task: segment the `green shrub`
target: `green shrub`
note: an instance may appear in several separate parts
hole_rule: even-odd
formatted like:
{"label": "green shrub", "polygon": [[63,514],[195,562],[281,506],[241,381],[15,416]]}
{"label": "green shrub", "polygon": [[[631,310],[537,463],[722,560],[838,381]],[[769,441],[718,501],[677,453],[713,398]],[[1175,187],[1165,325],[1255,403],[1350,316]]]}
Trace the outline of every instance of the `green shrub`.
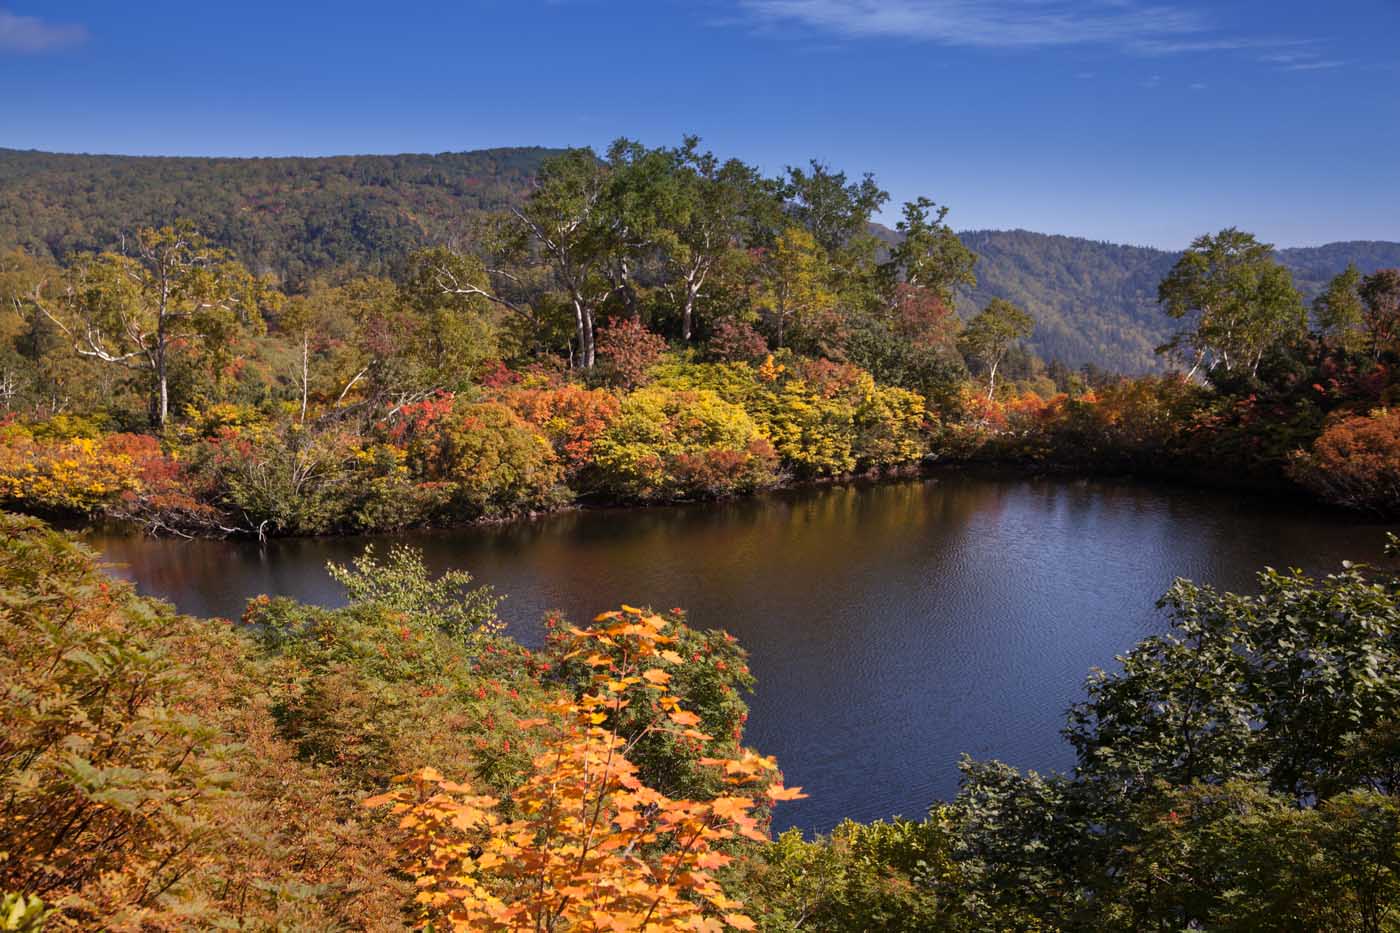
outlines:
{"label": "green shrub", "polygon": [[23,894],[7,893],[0,900],[0,930],[9,933],[41,933],[51,912],[40,898],[33,896],[26,898]]}
{"label": "green shrub", "polygon": [[935,818],[920,822],[900,819],[863,824],[845,820],[828,836],[806,842],[799,830],[789,830],[730,869],[728,879],[733,886],[744,891],[747,909],[765,931],[795,932],[815,929],[831,933],[862,933],[873,930],[919,933],[935,930],[979,929],[959,921],[961,879],[951,857],[950,828],[945,820]]}
{"label": "green shrub", "polygon": [[368,550],[349,567],[332,565],[331,575],[346,587],[351,603],[335,611],[306,606],[288,599],[260,597],[250,602],[244,616],[277,675],[276,720],[281,737],[293,744],[302,760],[335,769],[340,778],[361,789],[379,785],[427,754],[464,774],[471,773],[501,790],[520,777],[529,766],[529,736],[514,724],[541,701],[528,652],[500,636],[502,626],[494,611],[499,600],[488,588],[472,587],[470,574],[458,571],[431,578],[417,552],[398,547],[383,564]]}

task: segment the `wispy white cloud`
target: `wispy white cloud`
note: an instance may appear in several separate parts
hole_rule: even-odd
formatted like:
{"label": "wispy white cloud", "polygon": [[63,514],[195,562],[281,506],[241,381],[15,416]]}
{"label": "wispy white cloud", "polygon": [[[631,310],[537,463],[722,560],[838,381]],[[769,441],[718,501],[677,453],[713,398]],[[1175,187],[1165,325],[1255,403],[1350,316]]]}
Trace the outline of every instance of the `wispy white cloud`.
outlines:
{"label": "wispy white cloud", "polygon": [[980,47],[1024,47],[1161,40],[1192,35],[1208,26],[1196,13],[1166,6],[1143,6],[1129,0],[1092,0],[1075,4],[1057,0],[740,0],[740,5],[761,22],[817,28],[853,38],[900,38]]}
{"label": "wispy white cloud", "polygon": [[1345,60],[1317,59],[1317,60],[1297,62],[1286,66],[1282,70],[1289,71],[1303,71],[1326,70],[1344,67],[1351,63]]}
{"label": "wispy white cloud", "polygon": [[1316,40],[1309,39],[1294,39],[1279,37],[1247,38],[1236,37],[1196,37],[1196,38],[1140,39],[1127,43],[1127,49],[1146,55],[1170,55],[1190,53],[1221,52],[1264,49],[1282,49],[1312,45]]}
{"label": "wispy white cloud", "polygon": [[35,54],[80,44],[87,39],[87,30],[80,25],[52,23],[37,17],[21,16],[0,8],[0,51],[24,54]]}
{"label": "wispy white cloud", "polygon": [[1037,48],[1088,45],[1108,46],[1143,57],[1252,50],[1284,53],[1288,50],[1309,45],[1313,41],[1278,37],[1245,37],[1223,34],[1205,14],[1172,3],[1147,0],[737,0],[739,10],[747,14],[747,25],[763,32],[815,30],[850,38],[900,39],[956,46],[991,48]]}
{"label": "wispy white cloud", "polygon": [[1343,67],[1351,63],[1349,61],[1325,58],[1319,51],[1308,49],[1302,49],[1295,51],[1280,51],[1259,56],[1259,62],[1276,66],[1279,71],[1305,71],[1326,70]]}

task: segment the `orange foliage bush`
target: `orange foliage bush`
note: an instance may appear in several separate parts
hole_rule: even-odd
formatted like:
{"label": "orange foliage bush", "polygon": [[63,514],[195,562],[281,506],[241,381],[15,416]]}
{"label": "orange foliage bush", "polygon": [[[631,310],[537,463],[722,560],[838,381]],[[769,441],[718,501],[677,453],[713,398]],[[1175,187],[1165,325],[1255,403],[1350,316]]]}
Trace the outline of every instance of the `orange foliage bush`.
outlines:
{"label": "orange foliage bush", "polygon": [[1323,498],[1342,505],[1387,515],[1400,515],[1400,409],[1380,409],[1367,416],[1348,416],[1332,421],[1314,442],[1310,451],[1296,453],[1289,466],[1290,475]]}
{"label": "orange foliage bush", "polygon": [[[502,811],[499,800],[448,780],[430,767],[400,779],[407,786],[366,801],[369,806],[393,805],[406,836],[403,849],[417,878],[425,925],[445,924],[456,930],[754,930],[755,924],[723,890],[713,873],[734,858],[724,850],[735,839],[768,840],[761,816],[774,801],[803,797],[798,789],[784,787],[774,761],[746,750],[733,757],[701,759],[720,774],[726,792],[706,802],[671,798],[643,784],[627,754],[655,728],[702,740],[699,717],[670,694],[671,669],[685,661],[671,649],[664,619],[627,606],[598,617],[596,628],[570,630],[575,640],[570,654],[596,670],[591,688],[577,700],[561,699],[550,706],[553,718],[521,723],[539,731],[546,749],[534,759],[534,773],[511,796],[513,818]],[[627,694],[639,686],[655,693],[667,718],[627,740],[606,727],[628,703]]]}
{"label": "orange foliage bush", "polygon": [[589,390],[573,382],[554,386],[519,389],[504,396],[503,401],[548,437],[569,473],[575,474],[591,462],[593,444],[619,413],[621,402],[614,393],[600,389]]}

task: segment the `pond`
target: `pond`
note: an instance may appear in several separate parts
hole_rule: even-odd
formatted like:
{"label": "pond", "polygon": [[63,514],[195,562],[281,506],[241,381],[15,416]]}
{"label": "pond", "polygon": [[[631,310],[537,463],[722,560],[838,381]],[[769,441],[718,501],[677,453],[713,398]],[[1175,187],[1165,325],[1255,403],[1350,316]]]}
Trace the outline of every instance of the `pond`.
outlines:
{"label": "pond", "polygon": [[248,597],[265,592],[333,606],[343,598],[323,569],[327,561],[347,561],[371,542],[404,541],[420,548],[433,569],[464,568],[508,597],[500,609],[514,635],[528,645],[540,644],[544,611],[557,608],[577,622],[622,603],[685,608],[694,626],[727,629],[749,650],[757,680],[746,740],[764,753],[776,755],[790,785],[802,785],[811,797],[779,807],[775,825],[824,832],[841,820],[923,815],[932,801],[956,793],[960,753],[1042,770],[1067,769],[1074,758],[1058,734],[1091,666],[1111,666],[1115,656],[1168,624],[1154,602],[1178,575],[1230,589],[1252,588],[1255,572],[1266,565],[1330,573],[1345,559],[1378,561],[1385,526],[1272,498],[1125,482],[997,477],[954,473],[910,481],[806,489],[721,504],[629,510],[583,510],[522,523],[371,538],[305,539],[257,543],[94,536],[92,542],[145,592],[169,599],[188,614],[237,617]]}

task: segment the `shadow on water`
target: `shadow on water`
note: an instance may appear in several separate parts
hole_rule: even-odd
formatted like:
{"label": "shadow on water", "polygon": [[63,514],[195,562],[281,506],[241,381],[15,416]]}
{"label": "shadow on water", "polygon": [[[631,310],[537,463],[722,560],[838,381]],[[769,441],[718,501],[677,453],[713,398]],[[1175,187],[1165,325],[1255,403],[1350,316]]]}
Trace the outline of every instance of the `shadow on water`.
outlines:
{"label": "shadow on water", "polygon": [[960,752],[1045,770],[1073,764],[1058,732],[1087,672],[1167,625],[1154,601],[1179,576],[1234,589],[1250,589],[1256,571],[1267,565],[1328,573],[1344,559],[1378,560],[1385,526],[1271,499],[1129,483],[1055,479],[1000,479],[958,474],[889,484],[827,487],[710,506],[574,512],[506,526],[423,532],[390,537],[288,540],[268,544],[93,536],[93,543],[145,592],[165,597],[190,614],[237,617],[248,597],[265,592],[333,606],[343,597],[324,571],[326,561],[348,561],[367,544],[401,541],[420,547],[430,568],[463,567],[508,597],[501,612],[520,641],[539,644],[543,612],[556,607],[578,621],[623,602],[687,608],[693,625],[728,629],[750,650],[757,684],[748,741],[778,758],[791,784],[804,785],[811,797],[779,809],[778,825],[825,831],[841,819],[921,815],[933,799],[955,794]]}

